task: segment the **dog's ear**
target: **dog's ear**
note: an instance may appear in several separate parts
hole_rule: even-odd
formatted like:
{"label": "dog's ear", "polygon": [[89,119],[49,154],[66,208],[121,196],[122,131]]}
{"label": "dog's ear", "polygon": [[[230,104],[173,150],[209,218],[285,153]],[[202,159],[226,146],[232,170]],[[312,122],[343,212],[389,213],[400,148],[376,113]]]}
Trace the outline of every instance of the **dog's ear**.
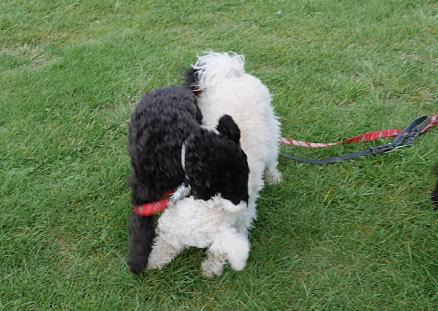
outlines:
{"label": "dog's ear", "polygon": [[240,137],[240,130],[239,128],[230,115],[223,115],[219,120],[218,124],[216,128],[218,132],[237,143],[239,143]]}

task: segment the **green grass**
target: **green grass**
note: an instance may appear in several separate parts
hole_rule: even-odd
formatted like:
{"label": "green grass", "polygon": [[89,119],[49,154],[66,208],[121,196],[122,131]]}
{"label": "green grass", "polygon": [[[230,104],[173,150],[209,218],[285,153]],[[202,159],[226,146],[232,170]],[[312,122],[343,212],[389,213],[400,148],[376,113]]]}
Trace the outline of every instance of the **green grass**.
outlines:
{"label": "green grass", "polygon": [[[143,93],[156,88],[180,83],[183,69],[194,61],[197,53],[209,49],[244,53],[247,60],[247,70],[261,78],[273,93],[275,108],[281,118],[284,135],[309,141],[332,141],[374,129],[402,128],[419,115],[437,113],[437,19],[438,7],[435,1],[415,0],[338,1],[334,0],[269,1],[39,1],[0,1],[0,310],[84,309],[89,310],[432,310],[438,305],[438,224],[429,198],[433,183],[431,168],[437,160],[438,128],[420,138],[414,147],[386,155],[321,167],[300,164],[282,159],[279,164],[285,180],[280,186],[265,188],[258,205],[259,218],[251,235],[252,249],[247,268],[238,274],[228,268],[222,277],[211,280],[202,279],[199,268],[204,252],[199,250],[188,250],[163,271],[146,273],[142,278],[133,277],[127,270],[127,216],[130,211],[128,177],[130,169],[127,153],[127,125],[131,110]],[[366,146],[351,146],[322,151],[289,150],[296,154],[312,157],[322,157],[362,149]]]}

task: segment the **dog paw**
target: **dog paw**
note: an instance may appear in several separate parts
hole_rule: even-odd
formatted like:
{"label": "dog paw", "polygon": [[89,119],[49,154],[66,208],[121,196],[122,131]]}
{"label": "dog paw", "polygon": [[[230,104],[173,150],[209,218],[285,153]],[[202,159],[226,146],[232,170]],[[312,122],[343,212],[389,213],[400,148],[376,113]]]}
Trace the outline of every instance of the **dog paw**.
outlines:
{"label": "dog paw", "polygon": [[147,268],[145,269],[150,270],[160,270],[167,264],[163,263],[160,263],[156,262],[154,263],[148,263]]}
{"label": "dog paw", "polygon": [[149,262],[146,269],[149,270],[157,269],[159,270],[163,267],[158,264],[159,263],[153,262]]}
{"label": "dog paw", "polygon": [[212,278],[216,276],[221,276],[223,273],[223,266],[220,266],[214,265],[210,262],[205,261],[205,262],[202,263],[201,266],[202,275],[207,278]]}
{"label": "dog paw", "polygon": [[[155,256],[150,256],[148,261],[146,269],[149,270],[154,270],[152,269],[160,270],[166,265],[167,261],[163,260],[162,258],[158,258]],[[155,254],[150,254],[153,255]]]}
{"label": "dog paw", "polygon": [[265,178],[267,183],[271,185],[275,185],[280,183],[282,180],[282,176],[280,172],[276,170],[277,171],[267,171],[266,174]]}

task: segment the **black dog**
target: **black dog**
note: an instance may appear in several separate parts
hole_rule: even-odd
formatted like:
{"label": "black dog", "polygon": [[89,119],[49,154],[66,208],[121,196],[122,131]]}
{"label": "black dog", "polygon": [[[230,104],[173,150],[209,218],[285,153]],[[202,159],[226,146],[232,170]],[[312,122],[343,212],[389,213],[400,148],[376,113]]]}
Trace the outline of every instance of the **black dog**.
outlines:
{"label": "black dog", "polygon": [[[171,87],[157,90],[145,95],[136,108],[132,115],[129,129],[129,153],[131,158],[132,172],[130,179],[132,191],[132,203],[133,207],[163,199],[168,192],[174,190],[183,183],[187,183],[191,186],[193,195],[198,199],[206,200],[220,193],[223,198],[228,199],[233,202],[248,201],[248,175],[249,171],[245,154],[240,147],[239,140],[240,132],[238,127],[230,116],[223,116],[220,120],[217,128],[218,134],[201,128],[202,114],[197,106],[194,92],[186,88]],[[146,267],[154,236],[155,223],[154,216],[139,216],[133,211],[129,218],[129,237],[128,264],[131,271],[136,274],[142,272]],[[185,144],[185,170],[182,166],[182,148]]]}

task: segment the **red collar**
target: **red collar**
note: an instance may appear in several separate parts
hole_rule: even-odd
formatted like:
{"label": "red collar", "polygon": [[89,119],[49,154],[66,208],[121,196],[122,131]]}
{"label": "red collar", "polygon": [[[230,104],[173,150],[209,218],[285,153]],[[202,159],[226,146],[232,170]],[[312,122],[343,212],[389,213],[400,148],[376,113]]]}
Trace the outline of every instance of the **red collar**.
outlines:
{"label": "red collar", "polygon": [[138,216],[143,217],[151,216],[159,213],[165,210],[169,205],[169,198],[173,193],[175,191],[170,191],[166,192],[164,197],[160,200],[136,206],[133,208],[133,212]]}

